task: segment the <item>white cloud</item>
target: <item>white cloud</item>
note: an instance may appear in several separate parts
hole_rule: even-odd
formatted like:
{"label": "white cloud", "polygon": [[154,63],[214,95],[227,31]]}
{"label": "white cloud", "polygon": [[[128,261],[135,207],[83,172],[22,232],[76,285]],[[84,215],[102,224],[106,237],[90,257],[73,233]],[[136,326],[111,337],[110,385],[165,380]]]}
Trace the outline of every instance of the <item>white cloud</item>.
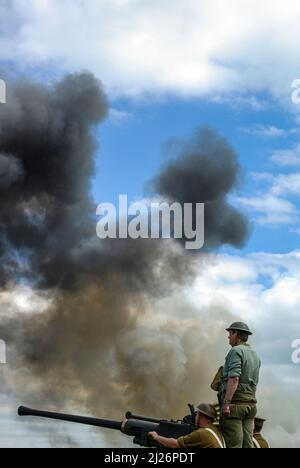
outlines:
{"label": "white cloud", "polygon": [[298,44],[300,4],[297,0],[260,1],[236,0],[185,0],[154,0],[150,2],[145,0],[43,0],[13,0],[5,4],[10,11],[1,22],[5,22],[5,30],[0,43],[0,59],[5,60],[17,60],[20,66],[44,65],[50,68],[60,66],[62,70],[69,69],[89,68],[102,78],[110,91],[133,94],[147,92],[172,92],[189,95],[211,93],[220,96],[229,93],[251,94],[266,90],[278,97],[284,95],[290,99],[292,81],[297,78],[299,49]]}
{"label": "white cloud", "polygon": [[300,198],[300,173],[296,173],[275,175],[268,173],[252,173],[251,175],[253,180],[262,186],[253,197],[240,197],[236,198],[237,204],[245,208],[251,213],[256,215],[255,222],[262,225],[276,227],[284,225],[294,225],[300,221],[300,212],[295,199]]}
{"label": "white cloud", "polygon": [[292,173],[294,174],[282,175],[282,174],[275,178],[273,187],[272,188],[271,192],[276,196],[284,196],[289,195],[300,196],[300,173]]}
{"label": "white cloud", "polygon": [[[242,131],[247,134],[263,138],[281,138],[296,135],[300,133],[300,128],[288,128],[284,129],[273,125],[268,125],[256,124],[247,128],[241,128]],[[281,164],[282,165],[287,165],[284,162],[285,158],[290,156],[290,152],[286,151],[274,151],[273,161]],[[297,146],[294,150],[300,150]],[[289,162],[289,159],[286,161]]]}
{"label": "white cloud", "polygon": [[255,111],[259,111],[264,110],[270,107],[270,102],[267,100],[260,97],[249,94],[247,95],[243,95],[234,93],[230,93],[224,94],[224,93],[220,95],[216,94],[211,97],[212,101],[217,104],[224,104],[229,106],[236,110],[240,110],[244,108],[249,108]]}
{"label": "white cloud", "polygon": [[253,126],[248,128],[244,128],[241,130],[245,133],[255,136],[269,138],[273,138],[284,137],[288,135],[289,133],[287,130],[270,125],[269,126],[257,124]]}
{"label": "white cloud", "polygon": [[116,124],[121,124],[129,120],[133,117],[133,114],[129,112],[116,109],[112,108],[110,111],[109,116],[111,121]]}
{"label": "white cloud", "polygon": [[[288,254],[274,254],[258,253],[249,255],[245,258],[222,255],[215,257],[215,261],[206,264],[205,272],[199,275],[199,279],[191,294],[193,302],[201,309],[219,301],[230,305],[230,310],[233,315],[241,316],[250,321],[257,327],[263,318],[277,311],[282,316],[298,317],[298,306],[300,306],[300,290],[298,286],[300,282],[300,251],[295,251]],[[300,331],[300,326],[297,322],[295,332]]]}
{"label": "white cloud", "polygon": [[[297,199],[300,197],[300,172],[282,173],[277,174],[265,172],[259,173],[252,172],[251,176],[253,181],[258,184],[258,188],[253,196],[240,197],[236,199],[237,203],[248,210],[252,215],[254,214],[256,223],[266,226],[276,227],[284,225],[291,225],[290,231],[299,235],[299,228],[294,227],[295,224],[299,224],[300,218],[300,212]],[[294,148],[274,151],[270,159],[271,163],[287,168],[300,166],[300,144],[296,144]],[[297,129],[290,130],[284,135],[284,130],[282,130],[282,136],[286,136],[289,134],[298,132]],[[262,133],[264,130],[264,126],[259,127],[254,126],[253,129],[258,128]],[[280,131],[277,132],[279,137]]]}
{"label": "white cloud", "polygon": [[294,204],[283,198],[268,193],[255,197],[241,197],[237,199],[238,203],[249,210],[259,214],[255,221],[262,225],[270,225],[277,226],[297,223],[300,219],[300,213]]}
{"label": "white cloud", "polygon": [[240,198],[239,201],[246,206],[250,207],[260,212],[274,213],[295,214],[295,208],[289,201],[270,196],[269,197],[259,198],[260,197],[246,198]]}
{"label": "white cloud", "polygon": [[266,172],[253,172],[251,173],[250,174],[251,178],[256,182],[264,182],[269,183],[267,184],[273,183],[275,177],[272,173]]}
{"label": "white cloud", "polygon": [[279,150],[275,151],[272,156],[271,160],[280,166],[284,166],[295,167],[300,166],[300,144],[298,144],[291,149]]}

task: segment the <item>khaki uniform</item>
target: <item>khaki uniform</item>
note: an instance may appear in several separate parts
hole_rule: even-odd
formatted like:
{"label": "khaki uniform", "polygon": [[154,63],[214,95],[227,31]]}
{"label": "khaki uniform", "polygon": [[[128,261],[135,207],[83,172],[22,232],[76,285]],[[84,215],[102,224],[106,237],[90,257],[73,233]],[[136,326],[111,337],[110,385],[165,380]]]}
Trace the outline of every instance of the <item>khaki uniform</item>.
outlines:
{"label": "khaki uniform", "polygon": [[254,426],[254,421],[257,411],[256,391],[259,380],[259,375],[261,363],[259,357],[248,344],[243,344],[232,348],[227,357],[225,365],[219,393],[219,400],[223,405],[227,389],[228,379],[238,377],[239,379],[239,385],[232,401],[231,410],[231,416],[225,417],[221,413],[220,427],[225,439],[228,448],[254,448],[253,438]]}
{"label": "khaki uniform", "polygon": [[254,426],[254,420],[257,413],[256,405],[236,405],[232,404],[230,407],[231,412],[230,417],[221,416],[220,425],[223,434],[228,448],[234,449],[247,448],[254,448],[253,438]]}
{"label": "khaki uniform", "polygon": [[270,447],[268,443],[263,437],[260,433],[256,433],[258,434],[254,434],[254,448],[266,449],[270,449]]}
{"label": "khaki uniform", "polygon": [[179,447],[182,449],[220,449],[225,448],[225,442],[223,436],[217,427],[211,424],[206,428],[201,428],[186,436],[178,439]]}

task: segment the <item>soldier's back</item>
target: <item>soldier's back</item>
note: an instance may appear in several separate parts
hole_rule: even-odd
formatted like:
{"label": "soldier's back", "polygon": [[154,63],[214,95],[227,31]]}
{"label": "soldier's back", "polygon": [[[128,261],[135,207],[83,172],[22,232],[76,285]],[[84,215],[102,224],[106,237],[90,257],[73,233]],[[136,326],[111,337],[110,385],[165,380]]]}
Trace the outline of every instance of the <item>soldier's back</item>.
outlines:
{"label": "soldier's back", "polygon": [[212,423],[209,427],[205,428],[201,428],[195,431],[189,435],[181,438],[178,441],[180,448],[187,449],[191,448],[198,449],[220,449],[225,448],[225,444],[223,436],[219,429],[215,426]]}

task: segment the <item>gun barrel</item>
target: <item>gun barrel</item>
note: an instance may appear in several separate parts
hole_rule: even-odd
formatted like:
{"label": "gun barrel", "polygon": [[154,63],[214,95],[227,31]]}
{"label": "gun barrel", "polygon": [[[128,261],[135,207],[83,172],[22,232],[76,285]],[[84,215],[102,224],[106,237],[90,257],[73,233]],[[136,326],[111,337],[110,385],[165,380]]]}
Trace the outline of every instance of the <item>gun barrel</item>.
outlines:
{"label": "gun barrel", "polygon": [[75,423],[104,428],[121,431],[122,429],[122,423],[117,421],[112,420],[102,419],[64,414],[37,410],[21,406],[18,410],[18,416],[30,416],[39,417],[70,422]]}
{"label": "gun barrel", "polygon": [[127,412],[126,415],[126,419],[132,419],[137,420],[144,421],[152,423],[159,424],[161,423],[161,420],[145,416],[133,414],[132,412]]}

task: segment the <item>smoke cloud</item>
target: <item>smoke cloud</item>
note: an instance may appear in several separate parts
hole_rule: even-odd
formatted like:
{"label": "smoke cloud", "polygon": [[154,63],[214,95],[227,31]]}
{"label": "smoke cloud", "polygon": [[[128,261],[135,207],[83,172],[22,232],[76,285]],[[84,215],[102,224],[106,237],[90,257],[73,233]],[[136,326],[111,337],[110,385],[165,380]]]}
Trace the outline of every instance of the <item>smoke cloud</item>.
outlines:
{"label": "smoke cloud", "polygon": [[8,156],[0,154],[0,188],[7,188],[15,182],[21,177],[23,172],[22,167],[20,163],[16,158],[12,156]]}
{"label": "smoke cloud", "polygon": [[[128,409],[165,417],[183,416],[187,400],[197,400],[207,394],[207,385],[212,373],[209,353],[203,353],[210,347],[207,332],[191,310],[189,314],[185,301],[163,302],[191,281],[200,264],[210,261],[205,254],[187,254],[179,243],[169,240],[115,240],[99,241],[96,236],[95,205],[91,195],[91,180],[95,172],[94,162],[96,147],[94,128],[108,115],[108,104],[100,82],[87,72],[67,76],[50,88],[30,81],[10,87],[7,105],[0,108],[1,137],[0,142],[0,281],[2,296],[12,294],[22,284],[30,285],[38,304],[43,301],[44,307],[21,313],[19,308],[2,303],[0,337],[11,343],[9,361],[13,363],[13,393],[24,404],[61,409],[83,408],[96,415],[119,418]],[[240,247],[248,236],[247,221],[228,203],[228,195],[236,186],[239,176],[238,158],[227,142],[210,129],[198,130],[192,141],[182,145],[178,156],[166,165],[152,184],[156,193],[170,199],[182,202],[207,202],[206,239],[208,249],[228,244]],[[231,317],[225,310],[215,310],[210,313],[223,329]]]}
{"label": "smoke cloud", "polygon": [[249,228],[247,219],[228,202],[228,196],[238,185],[240,173],[240,168],[237,155],[227,141],[219,136],[211,128],[201,128],[195,134],[191,141],[183,142],[172,139],[166,147],[168,151],[175,150],[175,158],[167,163],[153,183],[154,190],[173,202],[188,203],[205,203],[205,246],[210,249],[219,247],[225,244],[229,244],[238,247],[243,247],[248,236]]}

